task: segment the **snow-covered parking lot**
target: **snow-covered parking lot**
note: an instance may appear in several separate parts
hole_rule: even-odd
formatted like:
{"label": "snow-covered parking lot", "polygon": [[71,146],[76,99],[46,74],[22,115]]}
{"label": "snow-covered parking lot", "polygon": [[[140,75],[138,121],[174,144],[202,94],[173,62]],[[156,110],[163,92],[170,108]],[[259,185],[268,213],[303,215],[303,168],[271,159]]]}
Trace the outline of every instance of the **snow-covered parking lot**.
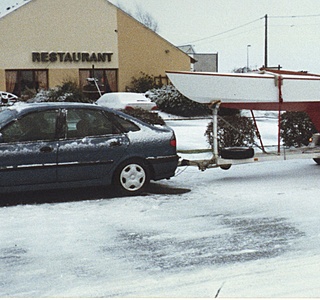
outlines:
{"label": "snow-covered parking lot", "polygon": [[[180,168],[177,176],[170,180],[152,183],[146,195],[129,198],[119,198],[101,189],[35,193],[2,197],[1,201],[14,202],[25,201],[30,204],[0,207],[0,297],[214,297],[221,287],[219,297],[320,297],[320,217],[319,183],[320,169],[312,160],[289,160],[281,162],[272,162],[235,166],[227,171],[212,169],[200,173],[195,167]],[[184,149],[204,146],[206,120],[169,122],[176,132],[178,139],[178,147]],[[261,127],[268,136],[272,124],[262,120]]]}

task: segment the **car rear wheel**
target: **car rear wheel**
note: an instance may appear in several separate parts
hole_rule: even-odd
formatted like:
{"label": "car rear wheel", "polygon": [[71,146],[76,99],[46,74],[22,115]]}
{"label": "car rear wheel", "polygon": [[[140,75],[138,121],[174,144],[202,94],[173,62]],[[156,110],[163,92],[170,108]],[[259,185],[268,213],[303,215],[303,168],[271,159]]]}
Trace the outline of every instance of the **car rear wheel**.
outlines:
{"label": "car rear wheel", "polygon": [[149,175],[149,171],[147,165],[141,160],[130,160],[120,165],[115,172],[114,183],[116,187],[118,192],[122,195],[130,196],[131,195],[139,195],[145,188],[148,184],[150,180]]}

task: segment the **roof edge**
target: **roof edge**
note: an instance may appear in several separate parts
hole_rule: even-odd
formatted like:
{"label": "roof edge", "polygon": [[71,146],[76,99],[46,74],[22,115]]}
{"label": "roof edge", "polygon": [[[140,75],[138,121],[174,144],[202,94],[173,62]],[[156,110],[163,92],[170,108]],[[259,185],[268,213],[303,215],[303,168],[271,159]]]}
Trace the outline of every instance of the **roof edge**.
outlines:
{"label": "roof edge", "polygon": [[16,4],[7,7],[5,11],[4,12],[0,12],[0,20],[13,12],[17,10],[23,6],[31,2],[33,0],[20,0],[21,3],[17,2],[14,3]]}
{"label": "roof edge", "polygon": [[112,3],[108,0],[106,0],[109,4],[113,6],[117,9],[125,14],[132,19],[140,24],[148,30],[152,32],[160,38],[185,55],[188,56],[192,63],[193,59],[193,58],[182,50],[177,46],[172,43],[158,33],[154,31],[137,19],[122,9],[116,5]]}

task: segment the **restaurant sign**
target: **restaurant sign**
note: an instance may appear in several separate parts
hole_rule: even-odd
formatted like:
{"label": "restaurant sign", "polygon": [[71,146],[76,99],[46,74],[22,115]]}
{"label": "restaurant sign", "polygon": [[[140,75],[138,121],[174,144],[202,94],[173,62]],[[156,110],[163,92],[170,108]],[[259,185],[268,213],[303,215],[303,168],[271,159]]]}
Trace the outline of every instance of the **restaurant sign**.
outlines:
{"label": "restaurant sign", "polygon": [[112,57],[113,53],[111,52],[90,52],[92,53],[86,52],[32,52],[32,62],[47,63],[53,63],[57,62],[68,63],[91,62],[111,62]]}

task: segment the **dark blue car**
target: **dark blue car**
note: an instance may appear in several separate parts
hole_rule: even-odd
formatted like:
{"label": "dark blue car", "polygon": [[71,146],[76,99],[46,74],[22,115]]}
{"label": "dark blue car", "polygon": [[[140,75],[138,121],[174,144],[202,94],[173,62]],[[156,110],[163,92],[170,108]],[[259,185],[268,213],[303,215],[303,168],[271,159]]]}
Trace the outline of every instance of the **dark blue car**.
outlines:
{"label": "dark blue car", "polygon": [[121,194],[130,195],[139,194],[151,180],[168,179],[174,175],[178,162],[178,157],[176,151],[176,142],[174,133],[170,128],[163,126],[155,127],[122,113],[94,104],[68,103],[34,103],[30,104],[20,103],[7,108],[0,112],[0,192],[13,192],[31,190],[80,187],[105,185],[115,187]]}

